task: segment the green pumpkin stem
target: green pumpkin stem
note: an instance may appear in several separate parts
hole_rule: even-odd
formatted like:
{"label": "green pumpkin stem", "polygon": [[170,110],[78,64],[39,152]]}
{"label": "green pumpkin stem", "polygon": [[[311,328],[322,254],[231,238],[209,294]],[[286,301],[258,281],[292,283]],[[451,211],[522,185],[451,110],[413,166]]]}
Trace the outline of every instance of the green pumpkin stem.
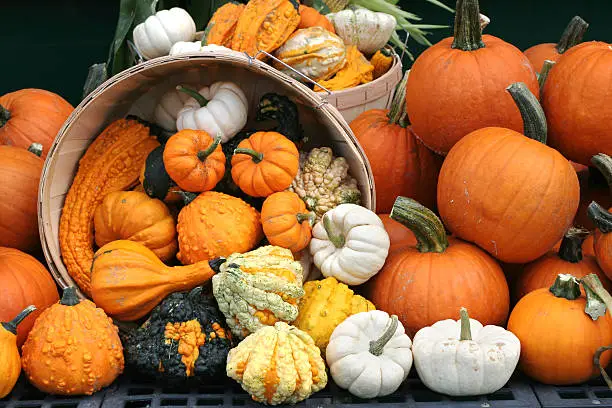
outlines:
{"label": "green pumpkin stem", "polygon": [[597,274],[591,273],[580,280],[585,290],[587,301],[585,308],[585,312],[594,320],[601,316],[605,315],[607,308],[610,314],[612,311],[612,297],[603,286]]}
{"label": "green pumpkin stem", "polygon": [[43,152],[43,148],[42,144],[38,143],[32,143],[28,148],[27,150],[32,153],[39,157],[41,157]]}
{"label": "green pumpkin stem", "polygon": [[8,322],[4,322],[0,323],[2,327],[13,334],[16,334],[18,325],[29,315],[37,309],[34,305],[30,305],[22,311],[12,320]]}
{"label": "green pumpkin stem", "polygon": [[544,112],[540,104],[535,96],[531,92],[525,84],[521,82],[517,82],[510,85],[507,89],[515,102],[521,114],[524,125],[524,135],[532,139],[540,142],[546,145],[547,137],[547,124]]}
{"label": "green pumpkin stem", "polygon": [[569,300],[575,300],[581,296],[580,285],[579,281],[571,275],[567,274],[559,274],[553,284],[549,289],[550,292],[557,297],[562,298]]}
{"label": "green pumpkin stem", "polygon": [[383,353],[385,345],[391,340],[395,333],[397,329],[399,323],[397,315],[392,315],[391,320],[389,324],[381,336],[381,337],[376,340],[370,341],[369,348],[369,352],[375,356],[379,356]]}
{"label": "green pumpkin stem", "polygon": [[406,197],[398,196],[391,211],[390,218],[401,223],[412,231],[417,239],[417,249],[421,252],[432,252],[441,253],[445,251],[449,244],[444,226],[440,220],[433,212],[414,200]]}
{"label": "green pumpkin stem", "polygon": [[200,107],[206,107],[209,101],[203,96],[200,93],[193,89],[182,85],[178,85],[175,90],[185,93],[190,96],[194,99],[199,103]]}
{"label": "green pumpkin stem", "polygon": [[255,151],[255,150],[244,148],[236,148],[234,151],[234,155],[237,154],[245,154],[251,156],[252,160],[256,163],[257,163],[261,162],[264,158],[264,157],[263,153]]}
{"label": "green pumpkin stem", "polygon": [[79,299],[77,294],[76,287],[72,286],[68,287],[63,290],[62,297],[59,303],[62,305],[67,306],[74,306],[80,303],[80,299]]}
{"label": "green pumpkin stem", "polygon": [[485,47],[482,37],[482,29],[480,23],[479,3],[478,0],[457,0],[454,27],[454,40],[452,44],[452,49],[459,49],[463,51],[472,51]]}
{"label": "green pumpkin stem", "polygon": [[202,150],[198,151],[197,156],[200,161],[204,162],[216,149],[219,145],[221,141],[221,137],[220,134],[217,134],[212,143],[204,150]]}
{"label": "green pumpkin stem", "polygon": [[583,260],[582,246],[583,242],[589,234],[588,230],[576,228],[570,228],[565,235],[561,243],[558,254],[559,258],[567,262],[574,263],[578,263]]}
{"label": "green pumpkin stem", "polygon": [[183,191],[181,190],[177,190],[176,193],[181,196],[184,205],[186,206],[188,205],[198,197],[198,194],[190,192]]}
{"label": "green pumpkin stem", "polygon": [[545,61],[542,68],[540,73],[538,75],[538,82],[540,91],[541,93],[543,89],[550,71],[555,64],[555,62],[550,60],[545,60]]}
{"label": "green pumpkin stem", "polygon": [[390,109],[388,115],[389,123],[399,125],[402,127],[406,127],[407,123],[404,119],[406,115],[405,109],[406,107],[406,86],[409,74],[409,69],[404,75],[400,83],[397,85]]}
{"label": "green pumpkin stem", "polygon": [[612,193],[612,159],[609,155],[602,153],[598,153],[600,154],[595,155],[591,158],[591,162],[596,169],[602,174],[606,181]]}
{"label": "green pumpkin stem", "polygon": [[326,232],[331,243],[333,243],[336,248],[342,248],[345,244],[345,238],[342,234],[337,232],[331,220],[328,215],[323,215],[323,225]]}
{"label": "green pumpkin stem", "polygon": [[460,332],[460,336],[459,341],[471,341],[472,339],[470,320],[467,309],[463,306],[460,310],[460,321],[461,327]]}
{"label": "green pumpkin stem", "polygon": [[612,232],[612,214],[603,207],[594,201],[587,207],[587,213],[589,217],[600,231],[605,234]]}
{"label": "green pumpkin stem", "polygon": [[5,108],[1,105],[0,106],[0,128],[2,127],[10,120],[11,116],[10,111]]}
{"label": "green pumpkin stem", "polygon": [[583,37],[585,33],[589,26],[589,24],[579,16],[574,16],[570,21],[564,31],[559,42],[557,43],[556,48],[558,53],[562,54],[572,47],[582,42]]}
{"label": "green pumpkin stem", "polygon": [[612,345],[610,346],[605,346],[601,347],[595,352],[593,362],[596,367],[598,367],[603,378],[610,390],[612,390],[612,380],[607,373],[604,366],[603,367],[600,360],[602,355],[604,351],[612,350]]}
{"label": "green pumpkin stem", "polygon": [[300,213],[296,214],[297,221],[301,224],[305,221],[307,221],[311,226],[314,225],[315,219],[316,221],[316,215],[312,212],[308,212],[310,213]]}

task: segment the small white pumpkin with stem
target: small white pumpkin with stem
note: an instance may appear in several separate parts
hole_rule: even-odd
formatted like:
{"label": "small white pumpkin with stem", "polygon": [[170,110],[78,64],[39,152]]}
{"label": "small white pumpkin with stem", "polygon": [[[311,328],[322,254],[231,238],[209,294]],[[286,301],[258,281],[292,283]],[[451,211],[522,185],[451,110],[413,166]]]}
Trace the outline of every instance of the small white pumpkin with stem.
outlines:
{"label": "small white pumpkin with stem", "polygon": [[439,321],[418,331],[413,340],[413,353],[416,370],[422,382],[433,391],[451,396],[472,396],[492,393],[503,387],[510,378],[516,367],[520,356],[520,341],[514,334],[499,326],[489,325],[483,327],[481,323],[469,317],[466,309],[461,307],[460,314],[461,318],[457,321],[450,319]]}
{"label": "small white pumpkin with stem", "polygon": [[177,114],[176,128],[179,130],[188,129],[203,130],[212,135],[221,135],[221,144],[229,141],[246,125],[248,112],[248,101],[245,94],[239,86],[232,82],[222,82],[214,82],[211,86],[202,88],[198,91],[181,85],[177,86],[177,90],[191,96],[185,103],[183,108]]}
{"label": "small white pumpkin with stem", "polygon": [[326,351],[326,360],[330,368],[331,375],[337,385],[360,398],[373,398],[388,395],[396,391],[409,374],[413,360],[411,348],[412,343],[396,315],[390,316],[385,312],[377,310],[367,312],[363,312],[350,316],[335,328],[330,338]]}
{"label": "small white pumpkin with stem", "polygon": [[314,263],[325,277],[332,277],[348,285],[359,285],[365,282],[381,270],[387,257],[390,245],[389,237],[380,218],[373,212],[359,205],[346,203],[338,206],[326,212],[322,218],[313,228],[310,249]]}
{"label": "small white pumpkin with stem", "polygon": [[353,9],[349,8],[335,13],[325,15],[333,24],[337,34],[343,39],[346,45],[356,45],[359,51],[367,55],[372,55],[378,50],[384,47],[390,39],[396,28],[396,19],[392,15],[380,12],[375,12],[365,8],[359,8]]}
{"label": "small white pumpkin with stem", "polygon": [[137,25],[133,31],[133,35],[134,43],[141,54],[146,60],[168,55],[172,45],[180,41],[192,41],[196,33],[196,27],[194,21],[187,11],[179,7],[175,7],[168,10],[160,10],[154,15],[150,16],[143,22]]}
{"label": "small white pumpkin with stem", "polygon": [[177,131],[176,124],[178,114],[183,108],[185,104],[191,97],[191,96],[174,88],[165,93],[159,100],[154,111],[154,120],[156,124],[169,131]]}

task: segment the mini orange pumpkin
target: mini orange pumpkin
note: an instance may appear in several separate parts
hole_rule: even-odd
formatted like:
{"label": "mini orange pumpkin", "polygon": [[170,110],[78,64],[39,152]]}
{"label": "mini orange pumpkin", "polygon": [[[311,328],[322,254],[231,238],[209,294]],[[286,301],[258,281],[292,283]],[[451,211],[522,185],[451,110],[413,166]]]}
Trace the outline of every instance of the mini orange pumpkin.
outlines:
{"label": "mini orange pumpkin", "polygon": [[284,191],[275,193],[267,197],[262,206],[261,217],[263,230],[270,244],[290,249],[294,253],[300,251],[308,246],[312,236],[312,225],[315,220],[315,214],[307,210],[304,201],[295,193],[288,191]]}
{"label": "mini orange pumpkin", "polygon": [[232,179],[243,192],[254,197],[266,197],[275,192],[282,191],[288,188],[297,174],[299,163],[299,152],[294,143],[278,132],[256,132],[247,139],[242,141],[235,150],[231,162],[232,167],[231,171]]}
{"label": "mini orange pumpkin", "polygon": [[164,166],[169,176],[183,190],[191,192],[200,192],[212,190],[222,178],[225,172],[225,166],[226,160],[220,144],[221,139],[218,135],[214,140],[207,132],[200,130],[183,129],[168,139],[164,149],[163,158]]}

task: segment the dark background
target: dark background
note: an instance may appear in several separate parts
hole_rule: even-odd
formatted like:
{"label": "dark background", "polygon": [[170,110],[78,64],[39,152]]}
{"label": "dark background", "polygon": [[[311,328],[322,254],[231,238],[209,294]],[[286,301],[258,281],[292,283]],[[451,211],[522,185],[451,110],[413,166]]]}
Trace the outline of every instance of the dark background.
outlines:
{"label": "dark background", "polygon": [[[47,0],[43,1],[23,0],[0,0],[0,94],[26,87],[43,88],[60,94],[76,106],[80,100],[82,87],[89,65],[106,60],[110,43],[113,37],[118,13],[119,0]],[[543,42],[556,42],[568,21],[577,13],[591,24],[585,39],[612,42],[612,31],[609,26],[612,15],[612,0],[480,0],[481,11],[491,18],[492,22],[485,32],[502,38],[523,50],[532,45]],[[400,5],[406,10],[420,15],[426,23],[452,25],[453,15],[422,0],[400,0]],[[429,38],[433,43],[451,34],[450,28],[435,31]],[[423,48],[411,40],[409,46],[416,56]],[[454,0],[441,0],[453,7]]]}

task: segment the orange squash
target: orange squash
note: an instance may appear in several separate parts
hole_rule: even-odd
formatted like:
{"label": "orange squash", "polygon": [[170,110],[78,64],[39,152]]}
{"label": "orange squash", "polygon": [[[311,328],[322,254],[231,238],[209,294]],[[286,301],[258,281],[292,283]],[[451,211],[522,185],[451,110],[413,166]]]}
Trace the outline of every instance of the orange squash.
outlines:
{"label": "orange squash", "polygon": [[275,192],[286,190],[291,184],[297,174],[299,165],[299,153],[295,144],[282,134],[275,132],[256,132],[247,139],[240,142],[235,150],[231,162],[232,167],[231,173],[234,183],[245,193],[253,197],[266,197]]}
{"label": "orange squash", "polygon": [[578,16],[574,16],[568,24],[563,33],[558,43],[544,43],[533,46],[524,51],[524,53],[530,61],[536,72],[540,72],[546,60],[556,62],[570,48],[582,42],[582,39],[589,25],[588,23]]}
{"label": "orange squash", "polygon": [[315,9],[311,7],[304,5],[300,5],[299,8],[300,22],[297,28],[299,29],[311,27],[315,26],[319,26],[325,29],[330,32],[335,34],[335,30],[334,26],[329,19],[320,13]]}
{"label": "orange squash", "polygon": [[307,210],[304,202],[296,193],[288,191],[284,191],[275,193],[267,197],[263,204],[261,214],[261,221],[264,233],[271,245],[287,248],[296,253],[307,247],[312,237],[312,226],[315,220],[315,214]]}
{"label": "orange squash", "polygon": [[506,320],[509,309],[509,289],[502,270],[495,260],[476,246],[451,237],[447,237],[444,227],[434,213],[411,199],[399,196],[391,212],[391,218],[411,229],[417,240],[417,245],[397,249],[389,255],[382,270],[367,283],[366,296],[378,309],[397,315],[409,335],[413,336],[417,331],[438,321],[455,317],[457,309],[462,306],[470,308],[471,317],[485,324],[502,325]]}
{"label": "orange squash", "polygon": [[236,3],[232,1],[223,5],[216,10],[206,27],[203,37],[204,44],[214,44],[230,48],[233,36],[240,16],[244,10],[245,6],[244,4]]}
{"label": "orange squash", "polygon": [[545,145],[546,127],[543,112],[536,99],[523,84],[514,84],[507,89],[516,100],[525,121],[525,136],[510,129],[494,127],[485,128],[472,132],[455,145],[442,165],[438,186],[438,207],[441,217],[451,232],[457,237],[475,243],[501,261],[509,263],[524,263],[533,261],[546,253],[559,241],[570,226],[578,208],[579,198],[579,184],[574,168],[559,152]]}
{"label": "orange squash", "polygon": [[39,89],[23,89],[0,96],[0,145],[12,145],[26,149],[33,143],[40,143],[42,147],[41,158],[45,159],[57,134],[62,126],[74,109],[71,104],[55,93]]}
{"label": "orange squash", "polygon": [[522,128],[521,116],[510,96],[503,90],[514,82],[524,82],[534,95],[539,96],[539,88],[534,69],[525,55],[511,44],[491,35],[481,35],[478,0],[457,0],[454,37],[445,39],[425,50],[416,60],[411,69],[406,93],[407,112],[415,132],[424,144],[437,153],[446,154],[463,137],[473,131],[490,126],[499,126],[519,132]]}

